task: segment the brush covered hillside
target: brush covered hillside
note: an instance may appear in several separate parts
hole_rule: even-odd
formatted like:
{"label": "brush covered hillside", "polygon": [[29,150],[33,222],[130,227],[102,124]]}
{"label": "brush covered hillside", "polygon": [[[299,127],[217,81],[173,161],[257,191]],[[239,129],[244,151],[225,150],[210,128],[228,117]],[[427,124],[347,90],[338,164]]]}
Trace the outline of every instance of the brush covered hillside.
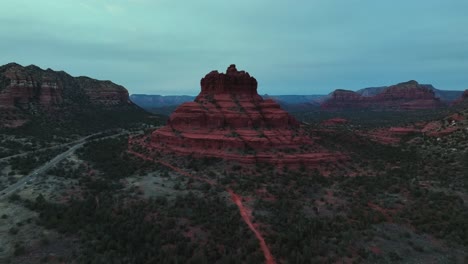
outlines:
{"label": "brush covered hillside", "polygon": [[239,71],[232,64],[225,73],[211,71],[200,81],[201,91],[194,101],[182,104],[169,118],[165,126],[152,128],[140,134],[121,134],[89,139],[60,162],[54,162],[36,178],[27,176],[55,156],[56,152],[47,152],[31,157],[14,157],[7,161],[0,160],[2,191],[0,195],[0,262],[13,263],[336,263],[466,263],[468,259],[468,106],[462,101],[454,107],[436,111],[380,112],[306,112],[292,116],[274,101],[261,98],[257,93],[257,80],[244,71]]}

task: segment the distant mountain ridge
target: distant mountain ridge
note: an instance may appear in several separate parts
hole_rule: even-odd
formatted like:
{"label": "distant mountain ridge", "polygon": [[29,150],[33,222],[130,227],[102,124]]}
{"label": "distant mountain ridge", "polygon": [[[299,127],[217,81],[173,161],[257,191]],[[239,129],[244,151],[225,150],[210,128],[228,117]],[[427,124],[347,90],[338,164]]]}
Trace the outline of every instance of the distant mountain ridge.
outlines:
{"label": "distant mountain ridge", "polygon": [[[371,87],[360,89],[356,91],[338,89],[327,95],[267,95],[269,94],[260,95],[265,99],[271,99],[280,104],[283,109],[292,112],[311,111],[320,109],[322,107],[327,108],[327,102],[334,96],[342,97],[342,105],[338,108],[347,109],[359,108],[369,104],[366,98],[374,97],[383,92],[391,86],[381,86],[379,87]],[[173,95],[166,96],[158,95],[134,94],[129,97],[134,103],[146,109],[151,112],[168,115],[179,105],[186,102],[190,102],[194,100],[195,96],[181,95],[183,96]],[[441,90],[436,88],[430,84],[420,84],[416,82],[418,87],[422,89],[427,89],[424,101],[420,100],[413,105],[407,102],[402,108],[416,108],[420,107],[427,108],[439,107],[441,104],[450,105],[461,98],[463,91],[451,90]],[[427,91],[432,91],[434,94],[428,94]],[[434,97],[434,101],[428,97]],[[436,98],[440,99],[437,102]],[[424,97],[422,94],[419,95]]]}
{"label": "distant mountain ridge", "polygon": [[[160,108],[179,105],[186,102],[190,102],[194,100],[196,96],[182,95],[166,95],[168,96],[160,95],[136,94],[130,95],[130,100],[134,103],[145,109]],[[266,94],[261,96],[265,99],[271,99],[276,101],[283,106],[287,105],[306,104],[310,104],[318,106],[321,101],[321,99],[325,97],[325,95],[270,95]]]}
{"label": "distant mountain ridge", "polygon": [[194,100],[196,96],[182,95],[170,95],[166,96],[162,95],[135,94],[130,95],[130,100],[134,103],[138,105],[143,108],[148,108],[159,107],[172,106],[181,104],[186,102],[190,102]]}

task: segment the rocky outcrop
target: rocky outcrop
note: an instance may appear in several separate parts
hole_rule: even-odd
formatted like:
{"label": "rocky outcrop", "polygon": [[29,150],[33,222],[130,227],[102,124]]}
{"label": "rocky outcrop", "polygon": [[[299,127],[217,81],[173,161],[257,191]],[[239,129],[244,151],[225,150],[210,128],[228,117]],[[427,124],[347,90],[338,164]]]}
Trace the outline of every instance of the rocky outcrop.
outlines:
{"label": "rocky outcrop", "polygon": [[330,98],[322,104],[322,108],[326,110],[368,109],[389,110],[408,110],[431,109],[442,107],[444,105],[435,95],[434,91],[426,86],[418,84],[416,81],[411,81],[387,87],[377,94],[369,96],[364,96],[355,92],[343,90],[337,90],[332,93]]}
{"label": "rocky outcrop", "polygon": [[336,161],[344,156],[327,152],[314,143],[312,139],[304,134],[298,121],[284,111],[274,100],[264,100],[257,92],[257,81],[246,72],[237,70],[235,65],[230,65],[225,74],[213,71],[206,75],[201,81],[201,92],[193,102],[185,103],[178,107],[170,117],[166,126],[153,132],[151,136],[151,147],[159,150],[188,155],[218,157],[245,163],[268,162],[287,164],[306,164],[310,165],[327,161]]}
{"label": "rocky outcrop", "polygon": [[25,67],[15,63],[11,63],[0,67],[0,74],[1,78],[0,87],[0,108],[12,108],[29,109],[33,107],[48,108],[59,106],[63,104],[71,104],[79,100],[82,104],[84,100],[89,103],[97,105],[129,104],[128,92],[124,87],[115,84],[109,81],[100,81],[85,77],[73,77],[63,72],[56,72],[50,69],[44,70],[32,65]]}

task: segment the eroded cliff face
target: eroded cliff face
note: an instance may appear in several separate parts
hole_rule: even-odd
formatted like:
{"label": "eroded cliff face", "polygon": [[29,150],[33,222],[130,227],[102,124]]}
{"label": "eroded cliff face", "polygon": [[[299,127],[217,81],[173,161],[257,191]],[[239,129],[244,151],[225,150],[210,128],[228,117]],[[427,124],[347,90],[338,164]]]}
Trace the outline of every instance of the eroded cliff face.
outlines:
{"label": "eroded cliff face", "polygon": [[128,92],[124,87],[115,84],[109,81],[100,81],[85,77],[73,77],[63,72],[56,72],[49,69],[45,70],[39,68],[35,66],[30,66],[24,67],[15,63],[11,63],[0,67],[1,82],[0,85],[0,108],[14,108],[27,109],[33,107],[40,107],[45,109],[56,106],[73,103],[74,101],[86,98],[88,103],[99,105],[107,105],[124,104],[129,103]]}
{"label": "eroded cliff face", "polygon": [[85,93],[92,103],[97,104],[105,105],[128,104],[130,103],[128,91],[122,86],[116,84],[110,81],[101,81],[86,77],[77,77],[76,79],[79,86]]}
{"label": "eroded cliff face", "polygon": [[50,74],[37,74],[29,73],[26,69],[19,65],[13,64],[8,64],[11,66],[5,68],[4,72],[1,72],[3,81],[3,89],[0,90],[0,108],[12,108],[16,107],[23,108],[27,108],[29,103],[36,103],[44,107],[59,104],[63,102],[62,94],[63,92],[63,87],[59,81]]}
{"label": "eroded cliff face", "polygon": [[442,107],[444,105],[439,99],[435,97],[434,91],[423,85],[421,85],[415,81],[411,81],[387,87],[377,94],[370,96],[363,96],[356,92],[341,90],[334,91],[331,97],[322,104],[322,108],[326,110],[366,109],[393,110],[408,110],[431,109]]}
{"label": "eroded cliff face", "polygon": [[120,105],[128,105],[132,104],[129,100],[128,91],[123,87],[108,81],[100,81],[85,77],[73,77],[62,71],[54,71],[50,69],[44,70],[33,65],[25,67],[15,63],[0,66],[0,127],[11,127],[20,126],[35,116],[41,113],[52,114],[62,112],[73,111],[91,106],[101,106],[106,107]]}
{"label": "eroded cliff face", "polygon": [[180,154],[218,157],[248,163],[254,163],[260,161],[288,164],[309,164],[327,161],[336,161],[343,156],[327,152],[313,142],[309,136],[305,135],[297,121],[272,100],[264,100],[257,94],[257,81],[246,72],[237,70],[235,65],[230,65],[225,74],[213,71],[206,75],[201,81],[201,92],[193,102],[185,103],[178,107],[170,117],[166,126],[153,132],[151,138],[151,146],[162,151],[168,151]]}

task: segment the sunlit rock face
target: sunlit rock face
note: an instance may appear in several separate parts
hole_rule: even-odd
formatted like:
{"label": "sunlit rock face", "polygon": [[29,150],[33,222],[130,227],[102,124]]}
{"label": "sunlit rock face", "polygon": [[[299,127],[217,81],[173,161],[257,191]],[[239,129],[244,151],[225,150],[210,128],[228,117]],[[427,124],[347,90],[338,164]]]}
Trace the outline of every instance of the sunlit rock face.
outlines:
{"label": "sunlit rock face", "polygon": [[258,161],[267,161],[277,163],[311,163],[326,160],[335,160],[339,157],[329,153],[323,153],[302,130],[299,123],[276,103],[272,100],[264,100],[257,92],[257,80],[244,71],[238,71],[235,65],[230,65],[225,74],[214,70],[201,79],[201,91],[194,101],[185,103],[178,107],[170,117],[166,126],[153,132],[151,138],[151,147],[175,153],[217,157],[249,163],[254,163]]}

